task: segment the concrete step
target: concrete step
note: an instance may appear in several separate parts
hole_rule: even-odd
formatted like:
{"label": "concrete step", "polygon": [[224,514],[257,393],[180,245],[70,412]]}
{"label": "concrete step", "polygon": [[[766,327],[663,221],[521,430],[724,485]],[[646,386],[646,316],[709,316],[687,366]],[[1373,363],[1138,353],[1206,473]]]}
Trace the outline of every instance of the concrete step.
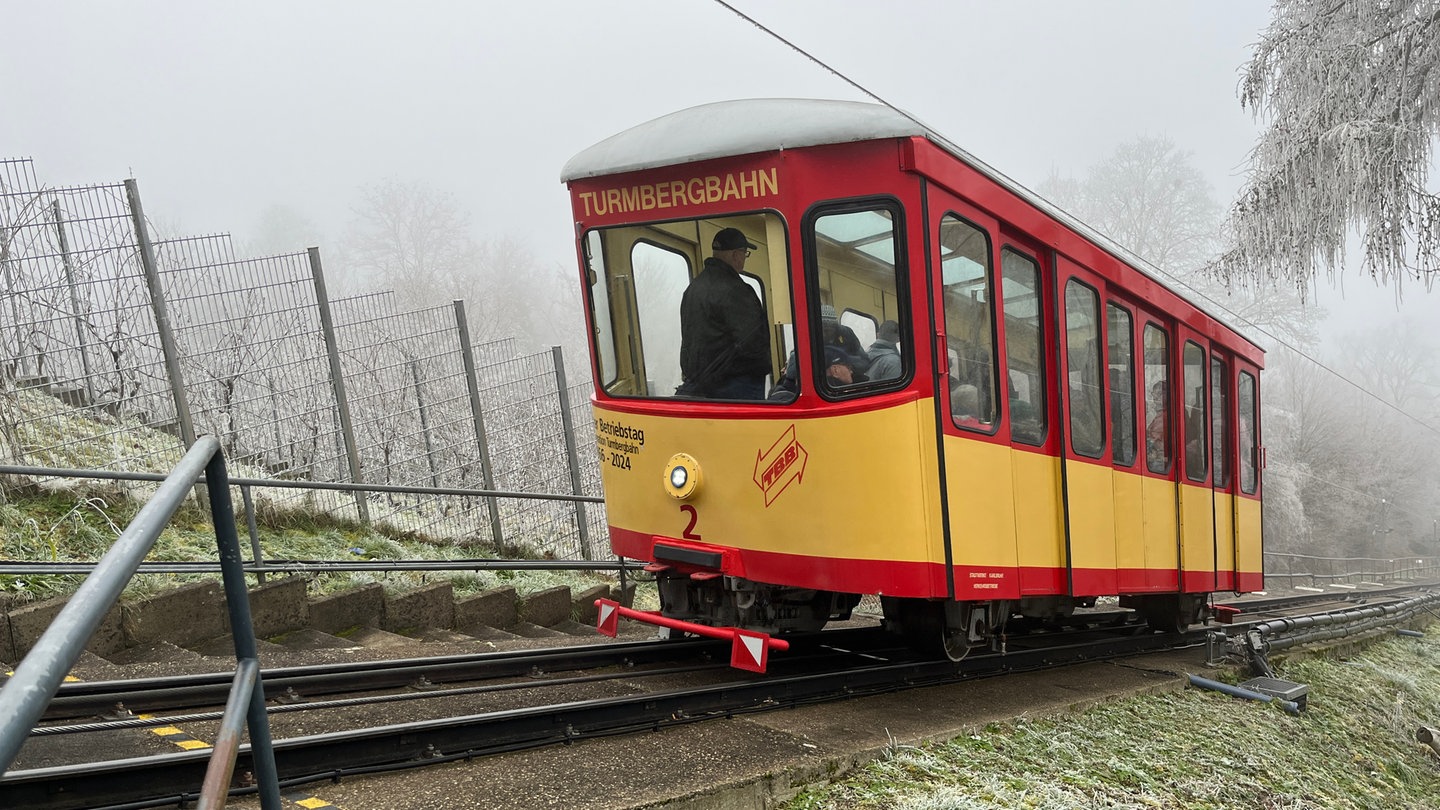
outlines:
{"label": "concrete step", "polygon": [[534,639],[564,637],[569,635],[567,633],[527,622],[521,621],[507,628],[507,632],[521,637]]}
{"label": "concrete step", "polygon": [[425,642],[411,637],[371,627],[361,627],[341,637],[366,648],[378,649],[415,648],[424,646]]}
{"label": "concrete step", "polygon": [[[217,658],[235,658],[234,640],[231,635],[227,634],[198,643],[187,645],[188,649],[206,656]],[[261,639],[256,639],[256,646],[259,659],[263,662],[268,660],[272,656],[281,652],[285,651],[286,647]]]}
{"label": "concrete step", "polygon": [[274,637],[269,640],[273,643],[292,650],[351,649],[358,649],[362,646],[350,640],[309,628],[305,628]]}

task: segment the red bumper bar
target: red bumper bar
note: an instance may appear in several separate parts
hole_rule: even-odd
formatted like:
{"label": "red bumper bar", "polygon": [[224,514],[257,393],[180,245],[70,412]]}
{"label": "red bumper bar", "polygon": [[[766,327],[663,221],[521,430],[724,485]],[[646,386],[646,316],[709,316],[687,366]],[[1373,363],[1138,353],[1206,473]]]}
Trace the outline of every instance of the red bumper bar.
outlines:
{"label": "red bumper bar", "polygon": [[661,627],[669,628],[707,637],[730,640],[732,645],[731,667],[762,673],[767,670],[769,650],[784,651],[790,649],[788,641],[765,634],[736,628],[714,627],[666,617],[654,611],[639,611],[625,607],[610,599],[597,599],[594,603],[598,609],[597,632],[614,638],[618,631],[618,620],[622,617]]}

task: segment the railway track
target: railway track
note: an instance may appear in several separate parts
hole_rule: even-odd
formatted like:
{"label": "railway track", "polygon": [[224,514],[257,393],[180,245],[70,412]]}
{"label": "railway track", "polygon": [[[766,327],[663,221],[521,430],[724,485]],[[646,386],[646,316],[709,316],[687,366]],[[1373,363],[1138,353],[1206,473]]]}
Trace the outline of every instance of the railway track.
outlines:
{"label": "railway track", "polygon": [[[1216,625],[1176,635],[1143,632],[1128,611],[1098,610],[1073,617],[1066,626],[1037,627],[1007,637],[1005,653],[976,654],[959,663],[919,659],[876,627],[843,629],[793,638],[792,652],[772,660],[768,677],[747,675],[728,668],[728,645],[704,640],[646,641],[462,656],[275,669],[264,672],[279,772],[285,786],[446,762],[798,706],[1204,644]],[[182,806],[196,796],[209,756],[208,746],[179,752],[154,729],[180,729],[195,740],[213,739],[229,677],[200,675],[66,685],[12,772],[0,781],[0,806],[50,808]],[[1356,603],[1327,596],[1247,601],[1228,632],[1237,633],[1284,613],[1327,612]],[[1403,600],[1407,591],[1364,593],[1366,604]],[[115,704],[150,717],[116,715]],[[248,754],[242,753],[236,774],[249,771]],[[110,758],[95,757],[95,738]],[[90,737],[88,747],[72,741]]]}

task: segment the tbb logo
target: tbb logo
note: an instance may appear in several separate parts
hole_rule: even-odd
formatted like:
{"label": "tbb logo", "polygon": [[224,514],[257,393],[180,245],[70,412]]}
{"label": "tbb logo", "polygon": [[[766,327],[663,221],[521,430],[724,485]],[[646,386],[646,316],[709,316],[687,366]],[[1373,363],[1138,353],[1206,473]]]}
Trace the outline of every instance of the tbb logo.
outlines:
{"label": "tbb logo", "polygon": [[808,455],[796,437],[795,429],[793,425],[764,453],[758,452],[753,479],[764,495],[767,508],[793,482],[801,482]]}

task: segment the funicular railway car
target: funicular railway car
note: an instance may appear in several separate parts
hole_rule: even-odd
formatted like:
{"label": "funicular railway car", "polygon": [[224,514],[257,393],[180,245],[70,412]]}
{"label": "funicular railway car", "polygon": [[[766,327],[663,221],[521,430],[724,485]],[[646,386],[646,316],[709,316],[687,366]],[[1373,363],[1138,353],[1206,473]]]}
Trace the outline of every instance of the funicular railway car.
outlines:
{"label": "funicular railway car", "polygon": [[1175,630],[1203,618],[1211,593],[1262,588],[1259,392],[1260,348],[1159,281],[1143,262],[913,120],[884,106],[849,102],[775,99],[714,103],[674,113],[610,137],[574,157],[562,171],[571,195],[592,351],[594,416],[613,551],[656,573],[662,605],[658,615],[602,604],[602,632],[623,616],[695,633],[732,637],[736,665],[761,670],[788,631],[812,630],[849,615],[863,595],[879,594],[888,628],[954,659],[995,639],[1013,616],[1056,618],[1113,595],[1158,629]]}

